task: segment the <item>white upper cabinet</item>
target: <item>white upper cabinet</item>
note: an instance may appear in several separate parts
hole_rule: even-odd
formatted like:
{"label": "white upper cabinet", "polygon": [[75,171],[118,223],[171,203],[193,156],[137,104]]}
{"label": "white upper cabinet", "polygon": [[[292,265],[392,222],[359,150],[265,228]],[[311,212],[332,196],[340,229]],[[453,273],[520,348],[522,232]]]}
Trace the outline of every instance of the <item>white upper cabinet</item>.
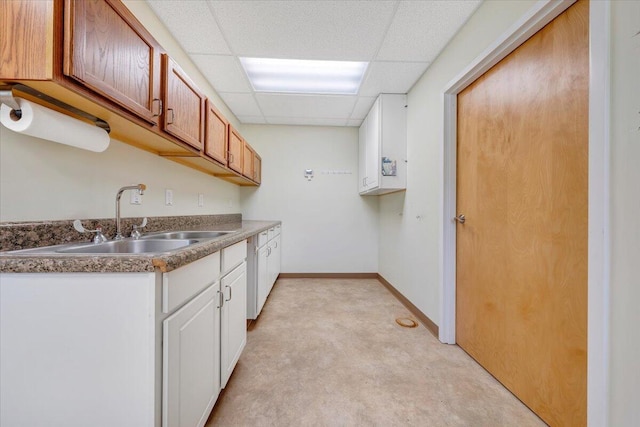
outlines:
{"label": "white upper cabinet", "polygon": [[364,195],[378,195],[406,189],[407,166],[406,161],[406,94],[381,94],[377,99],[359,129],[359,194]]}

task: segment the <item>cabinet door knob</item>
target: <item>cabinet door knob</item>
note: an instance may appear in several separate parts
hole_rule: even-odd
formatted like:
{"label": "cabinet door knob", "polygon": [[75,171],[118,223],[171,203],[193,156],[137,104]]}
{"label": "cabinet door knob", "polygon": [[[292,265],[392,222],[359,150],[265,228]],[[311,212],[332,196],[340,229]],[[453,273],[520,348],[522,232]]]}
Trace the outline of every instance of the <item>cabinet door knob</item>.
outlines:
{"label": "cabinet door knob", "polygon": [[222,308],[224,306],[224,302],[223,291],[222,293],[219,289],[217,292],[219,296],[219,300],[220,304],[218,307],[218,308]]}
{"label": "cabinet door knob", "polygon": [[230,286],[226,285],[224,286],[229,289],[229,298],[230,299],[224,300],[228,302],[229,301],[232,299],[232,288]]}
{"label": "cabinet door knob", "polygon": [[174,111],[172,108],[168,108],[167,111],[170,112],[171,112],[171,119],[169,120],[167,120],[167,124],[173,124],[175,118]]}

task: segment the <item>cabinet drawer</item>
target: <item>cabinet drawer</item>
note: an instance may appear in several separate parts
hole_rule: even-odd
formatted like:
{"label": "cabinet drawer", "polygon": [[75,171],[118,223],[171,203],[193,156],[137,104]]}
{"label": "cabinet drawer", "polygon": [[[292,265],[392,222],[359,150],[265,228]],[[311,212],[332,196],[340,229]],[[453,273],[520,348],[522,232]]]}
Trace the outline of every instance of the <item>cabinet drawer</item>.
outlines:
{"label": "cabinet drawer", "polygon": [[163,299],[162,308],[164,313],[169,313],[197,294],[208,286],[216,282],[220,276],[220,251],[203,258],[167,273],[163,273]]}
{"label": "cabinet drawer", "polygon": [[235,267],[241,263],[246,259],[247,251],[247,241],[243,240],[222,250],[222,275],[223,275],[230,271]]}
{"label": "cabinet drawer", "polygon": [[277,225],[275,228],[274,236],[280,235],[281,231],[281,225]]}
{"label": "cabinet drawer", "polygon": [[268,240],[270,240],[274,238],[276,234],[275,233],[275,227],[270,227],[268,231]]}
{"label": "cabinet drawer", "polygon": [[258,247],[262,247],[263,246],[267,243],[268,239],[268,230],[264,230],[258,234]]}

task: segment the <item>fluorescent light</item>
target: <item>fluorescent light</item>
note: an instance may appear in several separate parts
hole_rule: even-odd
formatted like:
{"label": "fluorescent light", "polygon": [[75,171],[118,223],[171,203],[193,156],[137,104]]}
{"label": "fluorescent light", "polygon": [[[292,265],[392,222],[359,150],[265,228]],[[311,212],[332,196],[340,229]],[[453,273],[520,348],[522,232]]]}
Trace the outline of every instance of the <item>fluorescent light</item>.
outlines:
{"label": "fluorescent light", "polygon": [[240,57],[240,60],[255,91],[262,92],[307,93],[318,94],[357,94],[368,64],[367,62],[336,61],[282,59],[254,58]]}

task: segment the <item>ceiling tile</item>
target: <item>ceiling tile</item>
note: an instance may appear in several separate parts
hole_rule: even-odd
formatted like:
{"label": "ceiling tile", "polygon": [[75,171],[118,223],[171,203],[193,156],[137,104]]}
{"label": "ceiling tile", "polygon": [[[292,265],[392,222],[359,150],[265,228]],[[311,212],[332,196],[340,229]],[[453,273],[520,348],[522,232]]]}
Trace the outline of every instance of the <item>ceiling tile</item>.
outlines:
{"label": "ceiling tile", "polygon": [[350,119],[360,120],[364,119],[370,110],[372,106],[376,99],[376,96],[372,97],[368,97],[360,96],[357,101],[350,117]]}
{"label": "ceiling tile", "polygon": [[150,0],[146,0],[150,6],[187,53],[229,54],[231,53],[206,2],[200,1]]}
{"label": "ceiling tile", "polygon": [[220,26],[234,54],[245,56],[298,59],[359,60],[371,60],[379,47],[396,7],[396,1],[216,1],[210,0],[211,4]]}
{"label": "ceiling tile", "polygon": [[283,117],[306,118],[342,118],[345,122],[351,113],[356,101],[357,96],[297,95],[273,94],[257,93],[256,98],[265,117]]}
{"label": "ceiling tile", "polygon": [[220,92],[219,94],[221,97],[236,116],[261,116],[262,113],[252,94],[236,93],[230,93]]}
{"label": "ceiling tile", "polygon": [[425,71],[429,64],[425,62],[370,62],[366,78],[361,87],[359,94],[362,96],[376,96],[381,93],[407,93],[409,90]]}
{"label": "ceiling tile", "polygon": [[347,121],[345,119],[341,119],[335,118],[336,119],[326,118],[304,118],[282,117],[266,117],[268,124],[291,125],[304,125],[327,126],[345,126]]}
{"label": "ceiling tile", "polygon": [[238,119],[241,123],[246,124],[266,124],[267,122],[263,116],[237,116]]}
{"label": "ceiling tile", "polygon": [[242,92],[251,93],[252,89],[246,79],[245,74],[235,56],[210,55],[192,54],[191,58],[203,74],[214,87],[217,92]]}
{"label": "ceiling tile", "polygon": [[434,0],[430,1],[401,1],[394,19],[376,59],[419,62],[432,62],[453,36],[481,3],[477,0]]}

